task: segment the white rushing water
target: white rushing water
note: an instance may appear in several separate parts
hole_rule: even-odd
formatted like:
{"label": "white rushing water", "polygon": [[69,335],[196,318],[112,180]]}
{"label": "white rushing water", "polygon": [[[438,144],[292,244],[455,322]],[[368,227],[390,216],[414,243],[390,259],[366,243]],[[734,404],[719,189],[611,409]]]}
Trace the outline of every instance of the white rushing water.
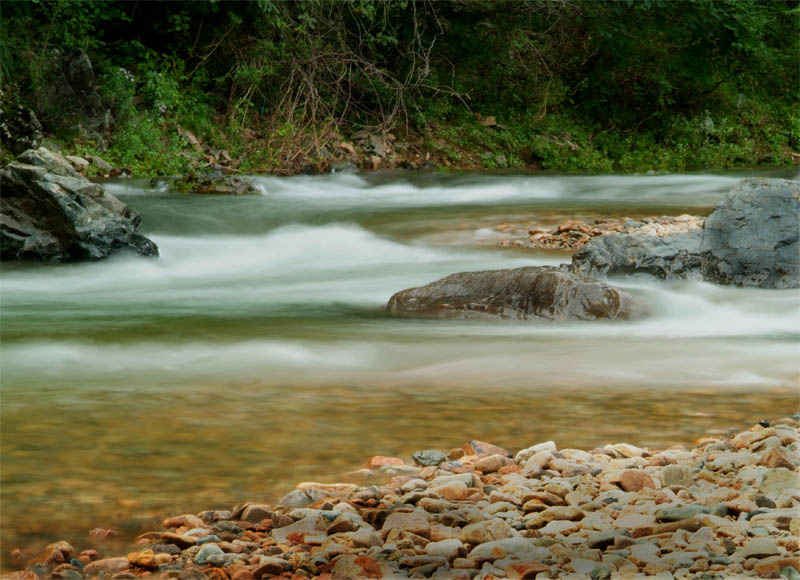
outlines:
{"label": "white rushing water", "polygon": [[[63,386],[74,392],[99,386],[136,390],[203,383],[330,384],[383,385],[422,384],[487,388],[614,387],[784,387],[797,382],[800,305],[796,292],[720,287],[694,281],[667,283],[641,278],[615,280],[616,284],[646,299],[654,313],[649,319],[630,323],[487,323],[394,319],[379,310],[393,293],[459,271],[556,264],[565,258],[538,253],[455,245],[492,234],[480,222],[488,216],[528,216],[543,212],[645,212],[650,208],[677,213],[708,210],[739,176],[687,175],[573,177],[465,176],[336,176],[256,179],[264,195],[244,198],[190,197],[132,181],[108,184],[109,189],[144,214],[144,228],[161,249],[158,261],[122,256],[100,263],[6,268],[1,281],[3,325],[2,379],[10,391]],[[447,238],[453,224],[460,224],[459,237]]]}

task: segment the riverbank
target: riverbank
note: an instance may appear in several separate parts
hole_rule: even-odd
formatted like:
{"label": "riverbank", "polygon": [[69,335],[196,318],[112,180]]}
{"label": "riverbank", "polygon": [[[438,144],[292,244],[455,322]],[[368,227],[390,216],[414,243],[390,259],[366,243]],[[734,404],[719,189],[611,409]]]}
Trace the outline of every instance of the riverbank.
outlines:
{"label": "riverbank", "polygon": [[[667,578],[796,577],[800,572],[800,531],[798,466],[800,462],[800,424],[797,416],[760,423],[729,437],[712,436],[699,439],[692,448],[675,445],[659,451],[619,442],[585,450],[559,448],[552,440],[512,452],[488,443],[473,440],[448,452],[429,450],[414,453],[412,461],[376,455],[348,477],[362,483],[302,483],[274,504],[246,503],[227,510],[209,510],[166,518],[161,529],[141,534],[127,555],[58,542],[25,564],[27,571],[8,575],[14,578],[36,578],[36,573],[64,579],[103,575],[119,578],[150,577],[238,579],[283,577],[320,579],[429,577],[438,579],[503,578],[633,578],[651,576]],[[16,565],[21,568],[26,555],[18,550]]]}

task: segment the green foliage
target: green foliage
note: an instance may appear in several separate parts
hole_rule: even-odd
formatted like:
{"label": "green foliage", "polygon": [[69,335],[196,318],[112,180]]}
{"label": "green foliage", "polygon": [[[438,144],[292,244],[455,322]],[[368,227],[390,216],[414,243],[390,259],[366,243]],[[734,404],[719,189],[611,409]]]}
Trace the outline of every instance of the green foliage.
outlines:
{"label": "green foliage", "polygon": [[[360,0],[152,1],[145,4],[120,0],[4,2],[0,35],[0,81],[15,88],[23,103],[45,86],[52,71],[52,48],[81,49],[90,54],[118,124],[108,154],[129,165],[156,172],[174,172],[198,158],[197,152],[182,156],[178,128],[189,129],[208,143],[246,156],[243,168],[277,168],[294,157],[286,148],[318,151],[325,142],[359,130],[403,132],[454,164],[472,164],[490,169],[529,166],[571,171],[682,169],[791,162],[791,151],[800,148],[799,0],[620,0],[608,3],[579,0],[467,0],[409,1]],[[241,136],[251,128],[264,137],[259,146]],[[493,115],[503,127],[484,127],[478,120]]]}

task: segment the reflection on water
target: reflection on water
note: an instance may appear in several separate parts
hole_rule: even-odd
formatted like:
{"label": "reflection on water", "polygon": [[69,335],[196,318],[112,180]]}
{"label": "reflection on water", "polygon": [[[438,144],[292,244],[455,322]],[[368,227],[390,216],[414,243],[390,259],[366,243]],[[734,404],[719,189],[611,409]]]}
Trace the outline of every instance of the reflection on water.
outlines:
{"label": "reflection on water", "polygon": [[160,246],[161,258],[151,261],[122,256],[98,263],[55,266],[5,266],[0,282],[2,323],[1,526],[3,550],[63,537],[85,547],[87,531],[96,526],[120,528],[125,539],[167,514],[233,505],[244,500],[272,501],[302,480],[335,480],[374,454],[408,456],[422,447],[448,449],[476,437],[515,449],[546,439],[584,448],[619,440],[660,447],[797,411],[800,302],[795,292],[718,287],[695,281],[662,283],[632,277],[614,282],[649,302],[653,316],[640,322],[583,324],[489,323],[395,319],[379,309],[394,292],[458,271],[558,264],[565,255],[492,248],[490,229],[506,221],[553,223],[563,218],[655,214],[706,213],[736,180],[733,176],[695,175],[560,177],[395,174],[257,179],[264,195],[246,198],[192,197],[123,181],[110,187],[144,216],[144,228]]}

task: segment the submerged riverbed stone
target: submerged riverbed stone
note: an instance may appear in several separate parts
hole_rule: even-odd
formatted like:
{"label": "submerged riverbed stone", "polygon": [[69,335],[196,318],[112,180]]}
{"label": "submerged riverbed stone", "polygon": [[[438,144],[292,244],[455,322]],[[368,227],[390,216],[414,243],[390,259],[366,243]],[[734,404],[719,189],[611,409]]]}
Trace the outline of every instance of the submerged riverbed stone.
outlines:
{"label": "submerged riverbed stone", "polygon": [[704,224],[701,248],[702,272],[706,280],[720,284],[769,288],[800,288],[800,182],[780,179],[759,179],[746,179],[738,185],[719,203]]}
{"label": "submerged riverbed stone", "polygon": [[635,319],[644,315],[647,309],[640,300],[604,283],[554,267],[523,267],[515,269],[456,273],[422,287],[404,290],[393,295],[386,306],[386,310],[397,315],[441,318],[492,319],[541,319],[553,321],[615,319]]}

